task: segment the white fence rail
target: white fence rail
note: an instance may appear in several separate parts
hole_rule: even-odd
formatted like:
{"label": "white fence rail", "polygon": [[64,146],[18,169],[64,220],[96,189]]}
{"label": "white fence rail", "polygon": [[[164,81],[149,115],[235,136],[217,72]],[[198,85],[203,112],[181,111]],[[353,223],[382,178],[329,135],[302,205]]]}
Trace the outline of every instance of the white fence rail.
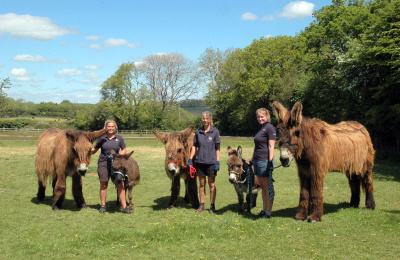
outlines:
{"label": "white fence rail", "polygon": [[[44,131],[46,129],[28,129],[10,128],[0,128],[0,132],[39,132],[39,133]],[[118,130],[117,133],[120,134],[140,134],[138,135],[147,134],[152,134],[152,130]],[[161,130],[159,131],[166,132],[172,132],[174,131],[168,130]]]}

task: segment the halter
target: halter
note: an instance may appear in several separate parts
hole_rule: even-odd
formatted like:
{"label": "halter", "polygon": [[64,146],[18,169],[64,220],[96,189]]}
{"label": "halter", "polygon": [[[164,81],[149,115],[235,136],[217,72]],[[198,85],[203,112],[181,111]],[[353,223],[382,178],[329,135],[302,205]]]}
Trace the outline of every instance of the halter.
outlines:
{"label": "halter", "polygon": [[[190,168],[188,172],[188,173],[191,178],[195,178],[196,169],[191,165],[190,164]],[[168,164],[173,163],[177,164],[176,163],[180,165],[182,169],[186,169],[187,172],[187,167],[186,165],[182,165],[181,164],[181,161],[179,157],[177,160],[173,161],[169,161]],[[182,155],[184,159],[185,157],[185,155],[183,151],[182,150]]]}

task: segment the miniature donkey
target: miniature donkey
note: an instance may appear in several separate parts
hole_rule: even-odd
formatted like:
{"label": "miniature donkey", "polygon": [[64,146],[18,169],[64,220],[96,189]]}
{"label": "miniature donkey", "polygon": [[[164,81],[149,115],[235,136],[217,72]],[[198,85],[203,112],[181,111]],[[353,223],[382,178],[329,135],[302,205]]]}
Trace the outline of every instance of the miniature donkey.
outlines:
{"label": "miniature donkey", "polygon": [[[229,146],[228,146],[227,150],[229,155],[227,162],[229,173],[229,181],[234,184],[235,190],[237,194],[239,203],[239,211],[241,214],[244,210],[244,198],[243,193],[246,193],[247,211],[250,212],[251,208],[256,207],[256,201],[258,193],[260,189],[260,185],[257,180],[254,176],[252,171],[248,171],[249,165],[245,160],[241,158],[242,153],[242,149],[239,145],[236,151]],[[252,190],[249,193],[249,187]]]}

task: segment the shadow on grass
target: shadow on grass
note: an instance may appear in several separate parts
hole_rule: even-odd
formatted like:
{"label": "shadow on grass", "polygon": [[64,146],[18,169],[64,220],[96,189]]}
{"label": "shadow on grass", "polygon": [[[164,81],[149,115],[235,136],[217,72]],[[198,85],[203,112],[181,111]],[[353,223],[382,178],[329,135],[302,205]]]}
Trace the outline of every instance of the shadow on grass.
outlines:
{"label": "shadow on grass", "polygon": [[[247,210],[242,213],[238,213],[238,204],[231,204],[219,209],[217,209],[217,214],[223,215],[224,213],[231,212],[236,212],[241,215],[245,218],[252,219],[256,219],[258,212],[261,211],[261,207],[259,206],[256,208],[252,208],[253,212],[257,212],[255,213],[256,214],[247,212]],[[294,219],[294,218],[297,213],[297,205],[296,207],[286,208],[272,211],[272,216],[275,217],[291,218]],[[341,202],[343,203],[335,204],[329,204],[325,203],[324,206],[324,215],[326,215],[338,212],[340,209],[349,208],[349,207],[347,202]]]}
{"label": "shadow on grass", "polygon": [[[83,208],[78,208],[74,200],[72,199],[64,199],[64,201],[60,210],[77,211],[86,210]],[[43,201],[39,201],[36,196],[31,199],[31,203],[38,205],[42,204],[47,205],[51,208],[52,208],[53,199],[52,196],[45,196],[44,200]],[[116,200],[112,200],[107,202],[106,203],[107,212],[109,213],[119,213],[120,206],[116,204]],[[100,207],[100,203],[98,204],[90,205],[86,205],[87,210],[88,209],[94,209],[98,210]]]}
{"label": "shadow on grass", "polygon": [[[156,211],[163,210],[170,208],[174,208],[169,206],[168,205],[168,204],[170,200],[170,196],[165,196],[156,199],[153,201],[157,204],[156,205],[146,206],[144,207],[150,207],[154,210]],[[176,208],[194,209],[189,202],[185,202],[184,198],[180,197],[178,197],[178,201],[175,207]]]}

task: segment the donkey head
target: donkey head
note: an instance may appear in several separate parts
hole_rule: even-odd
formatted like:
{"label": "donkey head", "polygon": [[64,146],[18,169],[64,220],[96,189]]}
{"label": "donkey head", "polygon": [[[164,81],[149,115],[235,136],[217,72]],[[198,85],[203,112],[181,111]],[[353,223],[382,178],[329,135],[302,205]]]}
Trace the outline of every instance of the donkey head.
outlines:
{"label": "donkey head", "polygon": [[76,167],[77,173],[83,176],[86,174],[91,157],[91,151],[94,141],[100,137],[105,134],[106,130],[104,129],[98,131],[90,132],[76,131],[67,129],[65,133],[67,138],[72,142],[72,149],[74,156],[74,163]]}
{"label": "donkey head", "polygon": [[[134,151],[132,151],[129,153],[122,156],[117,156],[117,155],[113,149],[110,150],[110,151],[113,156],[113,162],[111,166],[115,171],[118,171],[124,174],[125,175],[127,175],[127,170],[129,166],[128,163],[129,156],[130,158]],[[115,183],[121,183],[123,180],[123,176],[119,174],[116,174],[114,178]]]}
{"label": "donkey head", "polygon": [[174,133],[167,133],[156,131],[151,131],[165,146],[166,154],[165,161],[167,173],[172,177],[180,174],[182,168],[186,166],[189,155],[190,149],[193,143],[193,133],[194,126],[191,126],[186,129],[180,132]]}
{"label": "donkey head", "polygon": [[238,182],[243,180],[245,171],[244,166],[244,161],[241,157],[242,153],[242,149],[241,146],[238,146],[237,150],[232,149],[229,145],[227,148],[228,156],[227,162],[229,174],[229,181],[232,183],[238,183]]}
{"label": "donkey head", "polygon": [[302,136],[301,132],[302,114],[302,104],[298,102],[294,105],[291,111],[287,111],[278,101],[273,101],[273,107],[274,113],[278,123],[277,127],[279,139],[280,155],[280,159],[282,166],[287,167],[289,166],[294,157],[299,157],[301,149],[298,148],[302,146]]}

